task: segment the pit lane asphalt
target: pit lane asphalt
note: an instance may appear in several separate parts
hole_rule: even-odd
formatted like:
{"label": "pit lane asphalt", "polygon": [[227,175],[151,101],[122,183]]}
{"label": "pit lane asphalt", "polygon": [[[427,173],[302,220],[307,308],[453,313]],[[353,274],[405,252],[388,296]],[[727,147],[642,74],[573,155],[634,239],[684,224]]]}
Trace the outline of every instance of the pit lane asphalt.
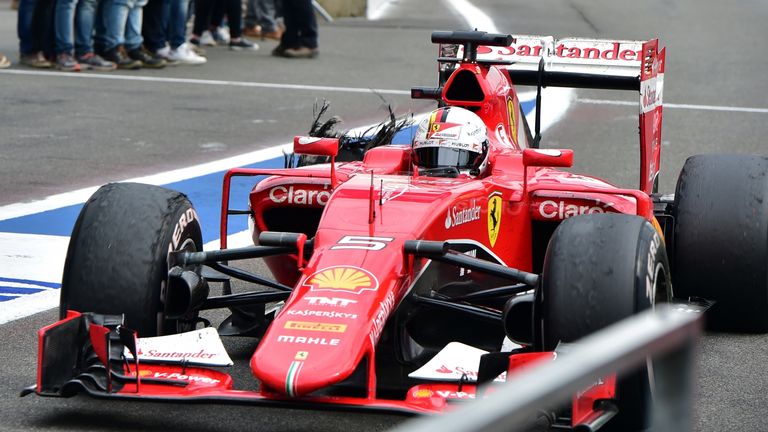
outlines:
{"label": "pit lane asphalt", "polygon": [[[315,98],[328,98],[337,112],[351,125],[369,124],[384,117],[379,97],[369,94],[105,80],[44,75],[0,74],[0,205],[37,199],[56,193],[222,158],[285,142],[308,128]],[[742,2],[736,7],[720,2],[651,0],[646,2],[477,0],[472,2],[491,16],[499,29],[513,33],[566,35],[640,39],[657,36],[668,49],[664,104],[766,108],[768,58],[764,55],[768,6],[762,2]],[[387,19],[373,23],[354,18],[321,25],[321,57],[312,61],[290,61],[268,57],[269,41],[256,53],[234,53],[218,48],[209,49],[210,63],[200,67],[178,67],[157,71],[116,72],[125,76],[188,78],[407,90],[412,85],[434,84],[434,49],[427,41],[433,29],[467,28],[443,3],[406,0],[395,2]],[[71,430],[265,430],[383,430],[401,421],[400,417],[241,407],[196,406],[104,402],[81,398],[66,400],[16,397],[21,388],[35,381],[35,330],[56,319],[53,311],[0,325],[0,430],[66,431]],[[706,334],[697,363],[696,431],[763,430],[768,379],[763,364],[768,355],[766,335]],[[544,147],[576,149],[576,170],[602,175],[621,185],[635,186],[637,171],[636,107],[585,103],[576,101],[564,119],[544,136]],[[705,152],[767,153],[768,117],[764,113],[666,107],[664,121],[661,190],[670,193],[685,156]],[[15,15],[8,10],[8,0],[0,0],[0,51],[16,61]],[[635,102],[637,96],[611,92],[577,91],[577,98]],[[253,347],[246,339],[226,340],[231,356],[247,360]],[[388,94],[400,112],[426,110],[431,105]],[[235,370],[236,384],[250,387],[248,370]]]}

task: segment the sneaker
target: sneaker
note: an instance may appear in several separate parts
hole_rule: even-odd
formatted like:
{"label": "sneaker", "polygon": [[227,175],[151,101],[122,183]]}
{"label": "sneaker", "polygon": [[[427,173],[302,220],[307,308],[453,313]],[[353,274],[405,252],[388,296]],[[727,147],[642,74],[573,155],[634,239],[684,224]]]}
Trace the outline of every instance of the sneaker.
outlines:
{"label": "sneaker", "polygon": [[141,61],[130,58],[126,53],[123,46],[119,46],[101,54],[102,57],[106,60],[115,63],[119,69],[133,70],[140,69],[142,65]]}
{"label": "sneaker", "polygon": [[59,53],[56,58],[55,68],[62,71],[71,72],[79,72],[81,68],[79,64],[71,53]]}
{"label": "sneaker", "polygon": [[185,43],[175,49],[171,49],[168,55],[169,59],[179,62],[181,64],[197,65],[206,63],[207,59],[197,54],[191,49],[189,44]]}
{"label": "sneaker", "polygon": [[207,46],[216,46],[217,44],[216,40],[215,40],[210,31],[206,30],[202,34],[198,40],[197,38],[197,41],[196,45]]}
{"label": "sneaker", "polygon": [[258,38],[262,37],[262,30],[261,26],[257,25],[253,26],[250,26],[243,29],[242,34],[244,36]]}
{"label": "sneaker", "polygon": [[1,54],[0,55],[0,69],[4,69],[9,67],[13,64],[11,62],[5,55]]}
{"label": "sneaker", "polygon": [[230,33],[228,27],[221,26],[214,29],[216,30],[211,33],[215,41],[220,44],[228,44],[230,41]]}
{"label": "sneaker", "polygon": [[20,64],[35,68],[51,68],[52,66],[51,62],[46,59],[42,52],[38,52],[30,54],[22,54],[20,57]]}
{"label": "sneaker", "polygon": [[167,65],[171,66],[179,64],[178,60],[173,60],[170,58],[171,48],[167,45],[162,48],[158,49],[154,54],[164,59],[165,60]]}
{"label": "sneaker", "polygon": [[97,55],[92,52],[90,52],[78,57],[78,61],[83,68],[87,70],[102,71],[111,71],[116,69],[118,65],[113,62],[105,60],[101,57]]}
{"label": "sneaker", "polygon": [[316,57],[319,53],[318,48],[311,48],[302,46],[297,48],[287,48],[283,50],[282,55],[283,57],[292,58],[312,58]]}
{"label": "sneaker", "polygon": [[238,38],[237,40],[233,40],[229,42],[229,48],[236,51],[243,50],[256,50],[259,48],[257,44],[251,42],[244,38]]}
{"label": "sneaker", "polygon": [[130,50],[127,54],[129,58],[140,61],[142,63],[142,67],[146,68],[159,69],[164,68],[167,64],[164,58],[151,53],[147,49],[142,46],[138,47],[138,48]]}

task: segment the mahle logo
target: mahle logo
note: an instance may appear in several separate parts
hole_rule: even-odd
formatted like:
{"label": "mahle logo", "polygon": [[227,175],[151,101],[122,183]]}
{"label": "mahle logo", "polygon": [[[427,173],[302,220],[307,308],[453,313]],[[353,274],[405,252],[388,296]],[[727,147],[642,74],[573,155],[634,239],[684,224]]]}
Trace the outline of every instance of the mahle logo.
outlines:
{"label": "mahle logo", "polygon": [[366,270],[360,268],[348,266],[337,266],[323,269],[314,273],[305,279],[304,286],[310,286],[312,291],[329,291],[348,292],[358,294],[366,290],[376,290],[378,287],[378,283],[374,275]]}

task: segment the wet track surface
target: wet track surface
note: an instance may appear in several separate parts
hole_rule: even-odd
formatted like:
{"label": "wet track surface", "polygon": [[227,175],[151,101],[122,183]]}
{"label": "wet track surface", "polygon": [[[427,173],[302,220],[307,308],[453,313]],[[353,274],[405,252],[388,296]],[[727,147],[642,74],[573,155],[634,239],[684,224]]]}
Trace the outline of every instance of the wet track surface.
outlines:
{"label": "wet track surface", "polygon": [[[209,49],[210,64],[198,67],[176,67],[158,71],[118,72],[98,76],[37,73],[19,67],[0,75],[0,205],[36,200],[58,193],[220,159],[283,143],[308,129],[316,100],[326,98],[349,127],[367,124],[383,119],[382,97],[401,113],[427,111],[432,105],[395,92],[354,92],[338,88],[398,90],[435,83],[435,51],[428,38],[433,29],[466,29],[465,21],[441,2],[396,1],[381,21],[347,19],[321,25],[321,56],[313,61],[291,61],[268,56],[274,44],[266,41],[257,53],[238,53],[219,48]],[[768,81],[764,79],[768,64],[762,44],[767,36],[768,4],[748,1],[735,8],[715,1],[648,2],[473,0],[473,4],[492,17],[497,29],[509,33],[636,39],[658,36],[667,49],[661,191],[672,194],[679,169],[688,155],[709,152],[768,153],[765,137],[768,133]],[[53,321],[57,313],[49,311],[0,325],[0,430],[68,431],[72,430],[223,431],[227,430],[296,431],[386,430],[404,419],[399,416],[340,413],[249,407],[108,402],[82,398],[66,399],[18,398],[18,391],[35,381],[36,329]],[[695,430],[765,430],[768,378],[763,365],[768,357],[768,335],[708,334],[703,338],[696,370]],[[636,94],[578,90],[566,115],[544,135],[543,148],[575,148],[575,169],[602,176],[623,186],[636,186],[638,158]],[[0,0],[0,51],[16,61],[15,17],[6,0]],[[233,359],[249,359],[254,343],[245,338],[224,341]],[[248,388],[254,384],[246,367],[233,371],[237,387]],[[286,88],[279,85],[325,86],[330,88]],[[236,85],[243,82],[268,83],[266,87]]]}

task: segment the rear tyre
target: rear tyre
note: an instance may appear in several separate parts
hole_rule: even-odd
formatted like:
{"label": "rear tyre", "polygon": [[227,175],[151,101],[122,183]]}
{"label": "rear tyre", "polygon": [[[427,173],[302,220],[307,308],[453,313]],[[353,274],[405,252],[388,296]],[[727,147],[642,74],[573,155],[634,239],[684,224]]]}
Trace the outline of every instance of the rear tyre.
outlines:
{"label": "rear tyre", "polygon": [[186,196],[178,192],[150,185],[130,183],[113,183],[101,187],[85,204],[79,215],[72,233],[66,259],[61,290],[60,315],[65,316],[67,309],[105,314],[124,314],[127,327],[137,330],[141,337],[178,333],[191,327],[189,321],[165,320],[163,299],[167,276],[167,253],[172,250],[202,251],[202,237],[198,216]]}
{"label": "rear tyre", "polygon": [[695,296],[717,301],[707,313],[707,326],[713,329],[758,332],[768,332],[768,158],[748,155],[698,155],[687,159],[679,177],[675,197],[675,233],[673,263],[674,267],[673,280],[677,296],[683,298]]}
{"label": "rear tyre", "polygon": [[[553,234],[544,259],[541,290],[537,295],[536,305],[540,326],[536,333],[536,343],[544,350],[554,350],[560,342],[572,342],[648,308],[658,301],[668,301],[671,297],[670,272],[664,244],[658,233],[649,222],[640,217],[620,214],[599,214],[571,218],[563,221]],[[620,413],[606,426],[612,430],[641,430],[648,426],[651,406],[648,368],[644,368],[619,379],[617,385],[617,402]]]}

